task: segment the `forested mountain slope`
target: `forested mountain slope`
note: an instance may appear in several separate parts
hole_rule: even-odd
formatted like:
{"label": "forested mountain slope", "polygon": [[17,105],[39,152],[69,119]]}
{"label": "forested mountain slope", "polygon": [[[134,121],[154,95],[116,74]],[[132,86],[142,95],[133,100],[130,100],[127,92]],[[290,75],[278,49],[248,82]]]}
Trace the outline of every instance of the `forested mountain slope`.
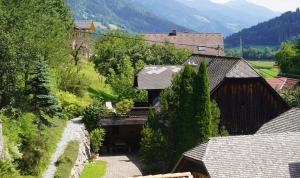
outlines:
{"label": "forested mountain slope", "polygon": [[137,3],[133,3],[128,0],[75,0],[67,0],[67,2],[73,12],[74,17],[77,19],[87,18],[88,19],[92,19],[97,22],[96,25],[99,29],[104,30],[109,30],[118,28],[130,32],[163,32],[170,31],[170,29],[175,28],[179,31],[190,31],[189,29],[181,26],[159,17],[152,13],[146,10],[141,6]]}
{"label": "forested mountain slope", "polygon": [[296,12],[287,12],[283,14],[279,17],[274,18],[270,20],[259,24],[250,28],[241,31],[230,36],[225,39],[225,43],[227,44],[227,47],[235,47],[240,45],[240,37],[242,37],[243,42],[245,46],[254,45],[268,45],[277,46],[281,44],[281,43],[285,41],[293,38],[300,34],[300,12],[298,8]]}

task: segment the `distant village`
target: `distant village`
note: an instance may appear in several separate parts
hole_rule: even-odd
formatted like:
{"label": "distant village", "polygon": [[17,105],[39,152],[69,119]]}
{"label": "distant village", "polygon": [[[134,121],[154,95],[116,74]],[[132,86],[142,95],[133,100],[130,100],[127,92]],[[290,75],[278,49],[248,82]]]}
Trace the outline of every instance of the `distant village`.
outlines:
{"label": "distant village", "polygon": [[[170,86],[173,77],[183,69],[184,65],[188,64],[197,70],[201,61],[206,62],[208,75],[210,95],[211,99],[216,101],[220,110],[220,125],[224,125],[230,136],[214,137],[183,153],[169,174],[143,177],[148,178],[156,177],[181,178],[234,177],[300,177],[300,109],[290,107],[277,92],[283,90],[299,87],[299,79],[283,76],[265,79],[243,57],[233,57],[225,56],[223,36],[219,33],[178,32],[174,29],[167,33],[144,33],[144,39],[150,43],[161,43],[168,42],[174,44],[179,48],[183,48],[192,51],[192,55],[188,57],[182,65],[146,65],[135,77],[135,87],[140,90],[146,90],[148,94],[148,102],[133,107],[131,112],[124,118],[107,117],[99,120],[99,124],[106,130],[106,137],[101,150],[103,154],[108,154],[118,150],[129,152],[139,149],[142,129],[147,120],[150,108],[159,109],[160,104],[158,99],[162,91]],[[87,56],[91,55],[93,48],[88,44],[95,27],[93,21],[79,20],[76,23],[76,38],[73,42],[73,50],[82,45],[80,52]],[[108,109],[113,109],[112,103],[107,103]]]}

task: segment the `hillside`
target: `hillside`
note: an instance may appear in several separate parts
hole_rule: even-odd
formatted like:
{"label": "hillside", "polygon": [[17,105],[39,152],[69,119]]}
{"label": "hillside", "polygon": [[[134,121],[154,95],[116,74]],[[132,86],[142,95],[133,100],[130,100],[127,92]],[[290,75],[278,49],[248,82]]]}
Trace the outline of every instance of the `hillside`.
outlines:
{"label": "hillside", "polygon": [[97,22],[96,25],[100,30],[109,30],[118,28],[130,32],[161,32],[168,31],[173,28],[175,28],[180,31],[190,31],[190,29],[181,26],[161,18],[150,12],[145,10],[144,8],[137,4],[138,3],[133,4],[127,0],[83,0],[77,1],[71,0],[67,0],[67,2],[72,11],[75,18],[78,19],[86,18],[88,19],[92,19]]}
{"label": "hillside", "polygon": [[246,1],[235,1],[224,4],[220,4],[214,3],[209,0],[133,0],[75,0],[67,0],[67,1],[73,12],[75,18],[88,18],[101,23],[96,23],[102,30],[109,29],[120,28],[126,31],[133,32],[168,32],[172,28],[176,28],[180,31],[222,32],[226,36],[233,33],[256,24],[262,21],[267,20],[279,15],[279,13],[271,11],[266,8],[249,3]]}
{"label": "hillside", "polygon": [[283,42],[292,38],[300,34],[300,11],[298,10],[295,12],[287,12],[283,14],[279,17],[274,18],[270,20],[259,24],[250,28],[241,31],[230,36],[225,39],[225,44],[229,47],[235,47],[240,45],[240,37],[242,37],[245,46],[254,45],[260,45],[279,46]]}

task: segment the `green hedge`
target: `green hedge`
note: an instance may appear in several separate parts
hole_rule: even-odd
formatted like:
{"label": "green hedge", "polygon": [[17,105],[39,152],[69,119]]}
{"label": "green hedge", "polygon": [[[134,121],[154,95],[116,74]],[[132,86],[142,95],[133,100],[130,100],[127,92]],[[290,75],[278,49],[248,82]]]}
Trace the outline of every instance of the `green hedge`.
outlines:
{"label": "green hedge", "polygon": [[57,169],[54,178],[66,178],[70,177],[71,171],[76,162],[79,150],[79,142],[77,141],[70,141],[67,146],[64,152],[60,157],[56,163]]}

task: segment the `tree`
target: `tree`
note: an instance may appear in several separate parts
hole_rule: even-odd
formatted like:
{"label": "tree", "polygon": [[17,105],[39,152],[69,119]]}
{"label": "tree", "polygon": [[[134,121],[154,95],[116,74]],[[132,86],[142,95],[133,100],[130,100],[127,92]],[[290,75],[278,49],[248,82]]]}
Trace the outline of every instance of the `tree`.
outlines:
{"label": "tree", "polygon": [[284,43],[283,43],[279,51],[276,55],[277,62],[279,66],[282,73],[290,73],[294,72],[298,73],[299,72],[293,70],[296,70],[293,68],[297,67],[295,68],[300,67],[294,64],[293,63],[297,60],[299,61],[296,56],[297,56],[297,51],[295,46],[290,42],[286,42]]}
{"label": "tree", "polygon": [[194,135],[195,133],[195,143],[193,144],[201,143],[207,140],[212,134],[212,118],[211,111],[210,94],[209,81],[207,73],[207,69],[206,65],[203,60],[202,62],[201,60],[200,64],[197,76],[196,76],[194,84],[194,97],[193,95],[195,111],[196,112],[194,117],[195,119],[194,124],[195,130]]}
{"label": "tree", "polygon": [[46,61],[45,61],[43,57],[39,57],[38,61],[37,61],[33,71],[32,76],[33,76],[29,83],[30,83],[31,88],[30,90],[32,94],[32,102],[36,112],[44,111],[48,114],[54,115],[58,115],[60,113],[61,109],[55,97],[51,94],[50,83],[50,78],[48,65]]}
{"label": "tree", "polygon": [[192,106],[194,89],[193,85],[196,74],[193,68],[189,65],[185,65],[183,70],[180,74],[180,79],[176,82],[172,84],[172,89],[173,87],[177,93],[178,91],[179,106],[177,109],[177,116],[175,119],[175,145],[176,155],[178,159],[183,152],[195,145],[195,138],[194,134],[195,129],[192,129],[196,123],[194,121],[195,111]]}

